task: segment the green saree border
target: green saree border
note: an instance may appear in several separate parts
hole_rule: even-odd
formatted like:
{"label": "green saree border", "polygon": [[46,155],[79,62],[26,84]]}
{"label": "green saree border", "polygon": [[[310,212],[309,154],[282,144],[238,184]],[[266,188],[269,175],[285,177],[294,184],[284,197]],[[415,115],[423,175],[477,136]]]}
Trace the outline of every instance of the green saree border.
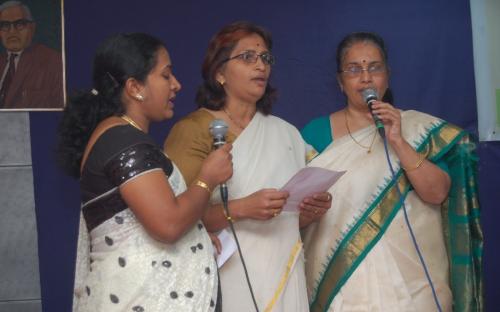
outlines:
{"label": "green saree border", "polygon": [[[310,306],[310,312],[327,311],[334,297],[384,233],[401,207],[411,187],[409,182],[400,168],[396,174],[396,179],[387,179],[384,186],[380,187],[372,203],[345,236],[335,252],[324,264],[324,271],[314,290]],[[440,159],[467,133],[455,126],[442,121],[430,126],[426,133],[421,136],[415,144],[417,152],[423,154],[430,160],[434,162]],[[397,182],[403,196],[400,198],[395,186]]]}
{"label": "green saree border", "polygon": [[453,147],[452,151],[445,156],[445,160],[449,167],[449,173],[452,179],[449,199],[442,204],[443,229],[447,246],[450,271],[450,286],[453,293],[453,312],[474,312],[483,311],[484,307],[482,263],[483,237],[480,220],[480,208],[477,187],[477,166],[478,158],[473,151],[476,147],[467,136],[462,139],[460,143]]}

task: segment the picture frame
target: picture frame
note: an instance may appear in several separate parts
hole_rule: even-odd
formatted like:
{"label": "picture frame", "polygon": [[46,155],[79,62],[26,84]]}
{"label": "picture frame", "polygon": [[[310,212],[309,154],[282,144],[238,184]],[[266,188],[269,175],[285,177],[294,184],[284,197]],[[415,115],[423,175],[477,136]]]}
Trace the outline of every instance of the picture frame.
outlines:
{"label": "picture frame", "polygon": [[[65,108],[66,96],[64,34],[64,19],[63,0],[23,0],[21,1],[0,1],[0,111],[59,111]],[[15,64],[13,73],[9,72],[9,64]],[[14,61],[11,61],[11,54],[17,54],[12,57]]]}

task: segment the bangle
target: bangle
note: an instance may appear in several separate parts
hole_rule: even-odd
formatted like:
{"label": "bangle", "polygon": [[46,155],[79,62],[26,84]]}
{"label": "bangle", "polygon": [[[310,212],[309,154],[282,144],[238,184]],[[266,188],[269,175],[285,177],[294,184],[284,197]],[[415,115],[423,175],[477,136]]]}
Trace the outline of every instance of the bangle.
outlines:
{"label": "bangle", "polygon": [[206,183],[199,179],[197,179],[193,184],[193,185],[198,186],[206,190],[209,194],[210,196],[211,194],[212,193],[210,188],[207,183]]}
{"label": "bangle", "polygon": [[409,172],[418,169],[423,163],[423,162],[426,158],[424,154],[420,154],[420,157],[416,164],[412,167],[403,167],[402,165],[402,169],[407,172]]}

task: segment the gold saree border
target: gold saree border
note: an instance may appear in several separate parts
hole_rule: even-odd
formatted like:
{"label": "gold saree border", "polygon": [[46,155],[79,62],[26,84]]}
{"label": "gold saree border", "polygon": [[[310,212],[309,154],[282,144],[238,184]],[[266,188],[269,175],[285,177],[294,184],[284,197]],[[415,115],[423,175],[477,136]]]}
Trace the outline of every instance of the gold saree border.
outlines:
{"label": "gold saree border", "polygon": [[301,240],[298,240],[292,249],[288,260],[287,265],[280,280],[280,282],[272,298],[266,307],[264,311],[269,312],[271,311],[281,295],[289,277],[299,252],[302,248],[302,244]]}
{"label": "gold saree border", "polygon": [[[335,296],[367,254],[383,235],[399,210],[411,186],[403,172],[400,168],[396,174],[396,180],[385,181],[386,184],[364,214],[349,231],[337,249],[324,266],[325,270],[315,290],[315,296],[311,299],[310,312],[327,311]],[[428,130],[427,135],[423,134],[416,150],[430,160],[438,159],[450,149],[464,134],[463,130],[445,122],[433,126]],[[396,186],[401,190],[403,200],[400,199]]]}
{"label": "gold saree border", "polygon": [[311,150],[309,150],[306,154],[306,163],[308,163],[317,156],[320,154],[315,150],[313,149]]}

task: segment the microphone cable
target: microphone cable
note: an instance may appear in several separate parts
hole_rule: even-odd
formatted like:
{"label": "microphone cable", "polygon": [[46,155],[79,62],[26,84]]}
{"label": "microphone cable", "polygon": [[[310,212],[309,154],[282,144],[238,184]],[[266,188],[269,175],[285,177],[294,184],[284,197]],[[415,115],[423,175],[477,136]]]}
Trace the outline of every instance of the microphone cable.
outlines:
{"label": "microphone cable", "polygon": [[430,275],[419,246],[416,240],[413,230],[409,221],[407,210],[402,193],[398,186],[395,173],[389,156],[387,139],[385,135],[385,130],[382,122],[378,116],[373,112],[372,105],[373,101],[378,100],[378,95],[376,89],[371,87],[365,89],[361,91],[361,95],[368,106],[373,119],[375,123],[376,128],[380,135],[384,144],[384,148],[386,157],[392,176],[393,180],[396,181],[394,185],[396,189],[399,196],[399,202],[403,209],[405,221],[407,226],[414,246],[416,251],[425,273],[425,275],[431,288],[434,300],[436,304],[438,312],[443,312],[441,307]]}
{"label": "microphone cable", "polygon": [[[245,275],[246,281],[250,291],[251,296],[256,312],[259,312],[258,306],[256,301],[249,277],[248,272],[237,236],[234,228],[233,221],[230,214],[228,204],[228,191],[226,183],[222,183],[220,186],[220,194],[222,201],[224,212],[235,241],[237,246],[238,253],[242,264]],[[209,131],[213,138],[213,148],[217,149],[226,143],[225,136],[227,132],[228,127],[224,120],[218,119],[214,119],[210,124]]]}
{"label": "microphone cable", "polygon": [[382,136],[386,158],[394,181],[395,181],[394,185],[396,189],[399,196],[399,202],[402,206],[404,214],[405,221],[409,230],[410,235],[414,246],[425,273],[427,279],[432,291],[433,298],[439,312],[443,312],[438,298],[431,278],[419,246],[409,220],[407,211],[402,193],[397,183],[396,177],[388,151],[387,140],[385,136]]}
{"label": "microphone cable", "polygon": [[227,187],[220,187],[220,193],[222,200],[223,204],[223,208],[232,233],[236,243],[238,252],[243,268],[245,275],[246,280],[256,312],[259,312],[258,306],[255,297],[251,283],[249,277],[246,265],[236,233],[234,228],[233,219],[231,218],[228,206],[228,196]]}

